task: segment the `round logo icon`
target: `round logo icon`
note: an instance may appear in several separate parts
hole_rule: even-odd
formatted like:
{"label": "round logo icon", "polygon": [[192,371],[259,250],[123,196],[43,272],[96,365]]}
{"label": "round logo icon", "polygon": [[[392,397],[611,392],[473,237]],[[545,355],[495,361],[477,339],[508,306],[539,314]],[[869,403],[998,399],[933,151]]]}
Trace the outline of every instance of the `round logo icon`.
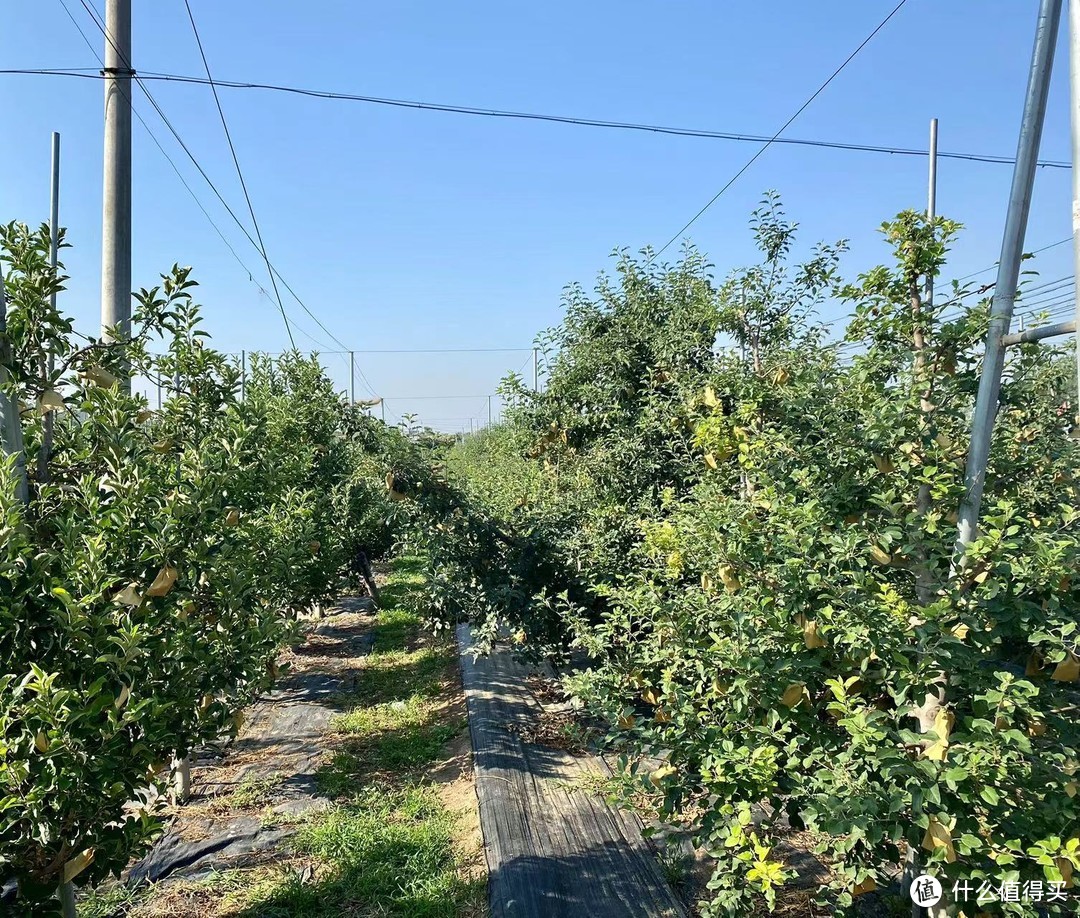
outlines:
{"label": "round logo icon", "polygon": [[919,876],[910,884],[910,898],[917,906],[932,906],[940,902],[943,892],[941,884],[935,877],[924,874]]}

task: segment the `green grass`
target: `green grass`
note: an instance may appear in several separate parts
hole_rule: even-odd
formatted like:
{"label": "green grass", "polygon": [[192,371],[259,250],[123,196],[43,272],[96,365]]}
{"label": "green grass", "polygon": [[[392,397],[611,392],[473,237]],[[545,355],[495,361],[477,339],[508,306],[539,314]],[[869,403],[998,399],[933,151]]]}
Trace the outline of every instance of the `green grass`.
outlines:
{"label": "green grass", "polygon": [[375,739],[363,739],[349,742],[345,749],[336,753],[329,763],[318,772],[317,781],[320,793],[335,797],[348,796],[374,772],[383,773],[402,770],[414,770],[438,760],[444,745],[464,728],[462,723],[415,726],[393,730]]}
{"label": "green grass", "polygon": [[[463,718],[448,718],[442,696],[455,651],[450,645],[419,645],[422,619],[414,607],[423,565],[421,558],[399,558],[381,594],[373,653],[364,662],[353,691],[337,698],[343,709],[329,729],[345,737],[339,749],[317,775],[320,792],[336,801],[332,809],[310,815],[290,842],[292,863],[250,870],[221,871],[198,883],[183,884],[182,894],[206,905],[206,914],[259,918],[462,918],[484,914],[486,883],[465,869],[455,836],[457,818],[445,809],[433,787],[423,784],[422,769],[440,759],[446,743],[465,728]],[[210,805],[224,808],[257,807],[274,782],[248,780]],[[127,913],[139,893],[118,889],[116,898],[80,908],[80,918],[113,918]],[[317,865],[314,874],[307,877],[295,866],[310,859]]]}
{"label": "green grass", "polygon": [[[414,643],[419,631],[419,621],[414,616],[392,609],[378,613],[376,647],[389,645],[391,649],[375,652],[366,661],[353,692],[341,699],[349,709],[333,720],[330,728],[348,737],[343,746],[318,774],[320,791],[331,796],[346,796],[366,775],[417,769],[437,761],[444,745],[465,727],[462,718],[448,718],[438,702],[453,655],[452,648],[427,646],[411,651],[404,649]],[[383,639],[383,629],[388,629],[395,639]]]}
{"label": "green grass", "polygon": [[318,774],[321,792],[334,796],[345,796],[358,786],[365,775],[417,769],[437,761],[444,745],[465,727],[461,718],[448,719],[438,703],[455,651],[449,644],[416,646],[421,630],[421,616],[407,608],[423,578],[417,572],[421,564],[419,558],[397,562],[386,586],[381,591],[382,607],[376,617],[375,649],[356,678],[354,690],[338,699],[347,710],[332,722],[331,729],[347,736],[345,744]]}
{"label": "green grass", "polygon": [[[403,556],[395,560],[386,582],[380,589],[380,605],[381,609],[415,614],[418,588],[425,582],[423,573],[424,563],[423,559],[413,556]],[[390,619],[383,623],[389,625]]]}
{"label": "green grass", "polygon": [[396,561],[388,582],[381,590],[381,608],[377,615],[375,648],[358,677],[355,689],[340,700],[347,709],[330,726],[347,739],[318,777],[321,792],[340,800],[337,808],[316,818],[295,837],[295,849],[331,868],[328,877],[310,885],[292,878],[243,914],[248,918],[340,916],[345,909],[348,914],[448,918],[479,912],[486,883],[464,878],[454,840],[455,817],[446,811],[433,790],[418,783],[417,770],[438,760],[447,741],[464,729],[461,720],[447,721],[438,701],[454,651],[448,646],[416,646],[422,619],[410,605],[421,582],[421,559],[407,558]]}
{"label": "green grass", "polygon": [[236,788],[230,792],[213,798],[207,805],[210,811],[216,813],[226,813],[236,810],[249,809],[261,806],[269,801],[272,789],[282,782],[281,775],[262,778],[250,777],[244,778]]}
{"label": "green grass", "polygon": [[80,918],[112,918],[117,915],[122,915],[142,897],[144,891],[122,885],[116,885],[110,888],[91,891],[86,898],[78,902],[77,913]]}
{"label": "green grass", "polygon": [[442,679],[454,655],[451,647],[423,647],[413,651],[401,649],[380,650],[378,644],[374,653],[365,661],[365,665],[358,675],[353,690],[338,699],[344,706],[374,705],[404,700],[416,695],[436,696],[440,691]]}
{"label": "green grass", "polygon": [[666,845],[656,853],[663,876],[668,885],[676,889],[681,888],[689,879],[692,862],[690,856],[673,845]]}
{"label": "green grass", "polygon": [[454,822],[431,789],[417,786],[398,787],[370,785],[350,803],[328,814],[316,824],[302,830],[295,840],[296,852],[312,856],[329,868],[327,875],[314,883],[303,884],[295,876],[241,913],[246,918],[328,918],[345,914],[418,918],[452,918],[473,913],[483,898],[484,882],[463,877],[454,848]]}

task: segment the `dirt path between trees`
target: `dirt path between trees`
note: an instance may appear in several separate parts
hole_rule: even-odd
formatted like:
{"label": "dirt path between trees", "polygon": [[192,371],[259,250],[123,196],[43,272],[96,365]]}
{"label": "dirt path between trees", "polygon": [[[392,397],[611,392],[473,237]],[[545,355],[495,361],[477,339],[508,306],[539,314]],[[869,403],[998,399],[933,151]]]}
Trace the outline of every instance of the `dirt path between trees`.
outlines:
{"label": "dirt path between trees", "polygon": [[418,580],[415,559],[399,559],[383,582],[381,611],[360,597],[347,597],[311,626],[303,643],[284,653],[279,663],[289,669],[273,692],[250,707],[236,739],[217,750],[204,750],[193,762],[191,799],[173,810],[168,829],[149,855],[131,867],[124,881],[82,899],[79,918],[260,918],[264,916],[407,916],[411,918],[474,918],[484,914],[485,877],[463,697],[455,647],[425,640],[410,601]]}

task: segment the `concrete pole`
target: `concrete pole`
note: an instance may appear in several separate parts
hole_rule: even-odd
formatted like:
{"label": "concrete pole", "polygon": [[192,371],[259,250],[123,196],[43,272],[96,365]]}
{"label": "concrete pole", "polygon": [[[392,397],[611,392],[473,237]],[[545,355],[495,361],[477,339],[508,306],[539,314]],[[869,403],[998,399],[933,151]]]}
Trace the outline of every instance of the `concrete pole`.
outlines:
{"label": "concrete pole", "polygon": [[491,395],[487,395],[488,421],[489,428],[492,424],[492,399]]}
{"label": "concrete pole", "polygon": [[355,390],[355,362],[354,351],[349,351],[350,373],[350,400],[353,405],[356,401]]}
{"label": "concrete pole", "polygon": [[1009,331],[1014,304],[1050,82],[1056,39],[1061,16],[1062,0],[1041,0],[1034,46],[1003,239],[981,378],[974,411],[965,478],[965,496],[960,508],[955,562],[962,562],[966,548],[976,536],[994,423],[999,400],[1005,352],[1002,339]]}
{"label": "concrete pole", "polygon": [[[1069,10],[1070,88],[1072,155],[1073,208],[1072,213],[1073,227],[1074,269],[1080,266],[1080,0],[1070,0]],[[1077,403],[1074,407],[1074,422],[1080,428],[1080,286],[1075,293],[1075,304],[1077,383]]]}
{"label": "concrete pole", "polygon": [[[132,207],[131,110],[131,0],[106,0],[105,103],[101,319],[104,334],[107,329],[117,328],[122,339],[130,336],[131,294],[131,211]],[[130,379],[123,383],[130,390]]]}
{"label": "concrete pole", "polygon": [[385,403],[385,399],[380,399],[381,417],[382,422],[385,424],[386,422]]}

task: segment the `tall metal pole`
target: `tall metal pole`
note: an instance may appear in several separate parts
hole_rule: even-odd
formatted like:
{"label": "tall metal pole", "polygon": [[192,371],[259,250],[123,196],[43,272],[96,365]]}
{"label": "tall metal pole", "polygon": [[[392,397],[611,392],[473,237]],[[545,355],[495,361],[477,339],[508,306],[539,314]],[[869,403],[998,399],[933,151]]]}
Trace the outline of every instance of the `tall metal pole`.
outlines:
{"label": "tall metal pole", "polygon": [[380,398],[381,418],[382,422],[385,424],[386,420],[385,405],[385,400]]}
{"label": "tall metal pole", "polygon": [[[60,138],[60,134],[53,131],[51,141],[50,227],[50,252],[49,263],[54,273],[58,264],[59,224]],[[49,480],[48,463],[51,454],[54,436],[55,411],[49,411],[43,418],[43,434],[38,456],[38,482],[43,483]],[[54,368],[54,358],[51,352],[43,369],[44,385],[51,387],[51,379]],[[55,314],[57,302],[57,295],[54,289],[50,296],[50,309]]]}
{"label": "tall metal pole", "polygon": [[533,347],[533,366],[534,388],[534,392],[539,393],[538,374],[538,348]]}
{"label": "tall metal pole", "polygon": [[[61,138],[59,133],[53,131],[51,150],[51,183],[50,206],[50,267],[54,269],[58,266],[59,223],[59,193]],[[50,305],[55,311],[56,305],[56,294],[54,290],[50,298]]]}
{"label": "tall metal pole", "polygon": [[[932,230],[936,217],[937,170],[938,162],[938,118],[932,118],[930,124],[927,219]],[[925,301],[928,310],[933,306],[934,290],[934,278],[932,274],[927,277]]]}
{"label": "tall metal pole", "polygon": [[[1069,11],[1070,89],[1072,154],[1073,211],[1073,227],[1074,269],[1080,266],[1080,0],[1070,0]],[[1074,406],[1074,421],[1080,428],[1080,287],[1076,291],[1075,316],[1076,326],[1077,402]]]}
{"label": "tall metal pole", "polygon": [[350,373],[350,400],[353,405],[356,401],[355,390],[355,360],[354,351],[349,351]]}
{"label": "tall metal pole", "polygon": [[492,424],[492,399],[491,395],[487,395],[488,419],[488,426],[490,427]]}
{"label": "tall metal pole", "polygon": [[928,219],[933,220],[936,216],[937,167],[938,151],[938,118],[933,118],[930,122],[928,193]]}
{"label": "tall metal pole", "polygon": [[[115,327],[123,339],[130,335],[131,293],[131,237],[132,181],[131,136],[131,0],[106,0],[106,37],[104,78],[104,158],[101,321],[104,332]],[[130,389],[130,379],[123,383]]]}
{"label": "tall metal pole", "polygon": [[1046,107],[1056,39],[1061,16],[1062,0],[1041,0],[1031,65],[993,301],[980,383],[974,411],[965,478],[965,496],[960,508],[955,560],[961,561],[966,548],[975,538],[989,457],[991,439],[999,400],[1005,353],[1002,337],[1008,334],[1013,310]]}

